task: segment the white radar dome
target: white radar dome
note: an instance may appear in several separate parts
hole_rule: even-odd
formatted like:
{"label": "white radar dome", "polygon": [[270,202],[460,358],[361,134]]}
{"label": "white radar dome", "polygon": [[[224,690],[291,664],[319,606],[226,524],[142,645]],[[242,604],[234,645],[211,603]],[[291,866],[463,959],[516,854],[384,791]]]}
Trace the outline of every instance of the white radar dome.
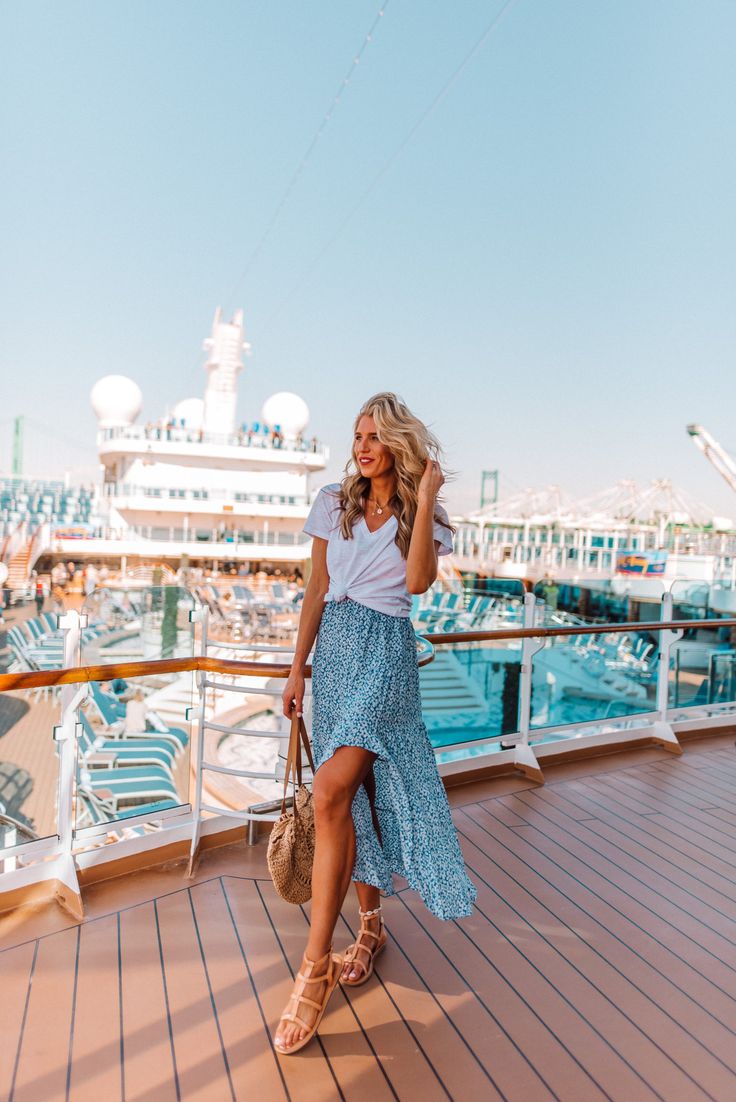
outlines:
{"label": "white radar dome", "polygon": [[143,400],[141,389],[132,379],[122,375],[108,375],[97,381],[92,388],[90,396],[91,403],[101,428],[129,425],[133,423],[141,411]]}
{"label": "white radar dome", "polygon": [[175,422],[179,422],[183,420],[185,427],[197,431],[202,428],[204,420],[204,400],[200,398],[188,398],[180,401],[175,405],[172,412],[172,416]]}
{"label": "white radar dome", "polygon": [[295,393],[289,392],[279,392],[272,395],[264,402],[261,413],[262,420],[268,425],[274,427],[278,426],[281,432],[288,436],[295,436],[304,431],[309,420],[309,410],[305,401]]}

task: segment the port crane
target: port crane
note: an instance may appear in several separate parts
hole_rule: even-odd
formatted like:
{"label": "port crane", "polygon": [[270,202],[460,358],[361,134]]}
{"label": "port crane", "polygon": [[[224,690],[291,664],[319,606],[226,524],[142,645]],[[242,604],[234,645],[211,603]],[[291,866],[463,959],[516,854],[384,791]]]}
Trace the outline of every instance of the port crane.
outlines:
{"label": "port crane", "polygon": [[704,427],[698,424],[691,424],[687,426],[687,431],[696,445],[728,484],[732,490],[736,491],[736,462],[723,447]]}

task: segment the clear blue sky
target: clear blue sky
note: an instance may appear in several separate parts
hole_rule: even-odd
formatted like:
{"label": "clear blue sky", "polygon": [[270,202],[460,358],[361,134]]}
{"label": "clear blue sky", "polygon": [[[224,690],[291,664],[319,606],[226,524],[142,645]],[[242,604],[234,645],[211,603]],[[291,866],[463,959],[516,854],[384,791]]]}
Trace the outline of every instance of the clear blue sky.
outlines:
{"label": "clear blue sky", "polygon": [[244,307],[252,353],[240,383],[240,414],[251,420],[274,389],[296,389],[311,405],[311,429],[332,444],[338,475],[357,405],[377,389],[394,388],[439,432],[458,477],[447,498],[454,510],[476,505],[482,468],[500,468],[503,489],[557,483],[574,495],[589,494],[622,478],[668,477],[721,512],[736,516],[736,499],[684,433],[687,421],[698,420],[736,451],[736,65],[736,4],[728,0],[518,0],[338,235],[347,216],[502,5],[484,0],[391,0],[353,78],[246,280],[231,292],[378,10],[378,1],[188,0],[25,0],[2,4],[0,119],[2,211],[0,462],[7,471],[10,416],[29,416],[27,467],[53,472],[94,460],[94,420],[87,395],[96,378],[112,371],[132,375],[144,391],[144,417],[159,416],[166,404],[203,391],[201,345],[216,305]]}

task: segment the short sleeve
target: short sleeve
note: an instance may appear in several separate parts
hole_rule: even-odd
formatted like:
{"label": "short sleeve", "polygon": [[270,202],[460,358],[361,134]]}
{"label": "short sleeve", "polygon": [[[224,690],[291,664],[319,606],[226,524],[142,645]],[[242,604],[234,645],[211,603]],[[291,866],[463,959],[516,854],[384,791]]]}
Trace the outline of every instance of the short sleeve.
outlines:
{"label": "short sleeve", "polygon": [[[438,555],[446,555],[453,552],[453,534],[449,527],[446,527],[435,519],[433,529],[434,540],[440,543],[438,551]],[[435,517],[441,518],[443,522],[449,526],[449,518],[447,512],[441,505],[437,504],[435,508]]]}
{"label": "short sleeve", "polygon": [[303,531],[309,535],[327,540],[336,525],[336,512],[339,507],[335,491],[339,486],[322,487],[312,505],[303,527]]}

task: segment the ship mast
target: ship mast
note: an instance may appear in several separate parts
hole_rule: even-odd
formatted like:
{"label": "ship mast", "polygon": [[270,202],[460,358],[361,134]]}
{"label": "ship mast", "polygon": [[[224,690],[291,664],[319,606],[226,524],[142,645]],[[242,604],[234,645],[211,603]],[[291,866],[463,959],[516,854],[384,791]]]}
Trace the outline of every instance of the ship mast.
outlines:
{"label": "ship mast", "polygon": [[250,347],[243,339],[243,310],[238,310],[229,324],[222,320],[222,310],[219,306],[215,312],[211,336],[204,341],[203,346],[208,355],[205,365],[207,380],[204,398],[203,431],[208,434],[232,435],[235,431],[237,396],[237,377],[243,367],[242,352]]}

